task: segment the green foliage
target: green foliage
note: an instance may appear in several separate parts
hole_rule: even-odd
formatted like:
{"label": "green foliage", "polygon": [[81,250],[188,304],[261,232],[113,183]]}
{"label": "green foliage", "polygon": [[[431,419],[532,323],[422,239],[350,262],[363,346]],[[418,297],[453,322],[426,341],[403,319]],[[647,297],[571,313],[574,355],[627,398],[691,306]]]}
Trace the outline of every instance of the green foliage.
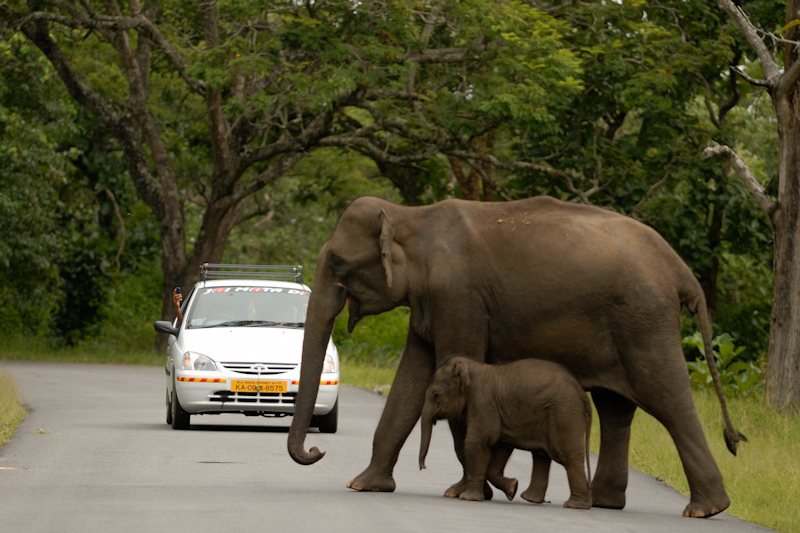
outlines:
{"label": "green foliage", "polygon": [[49,326],[50,311],[59,300],[58,258],[64,248],[63,236],[58,218],[65,209],[58,201],[58,191],[66,177],[66,165],[71,152],[58,147],[58,139],[72,132],[68,118],[72,108],[64,102],[63,90],[53,79],[52,72],[33,46],[17,37],[0,42],[0,116],[0,240],[0,331],[23,332],[27,335],[42,335]]}
{"label": "green foliage", "polygon": [[[639,0],[621,3],[537,4],[480,0],[416,2],[218,2],[220,46],[207,42],[198,3],[178,0],[160,4],[156,22],[162,34],[186,60],[188,76],[219,90],[229,133],[256,132],[233,150],[243,156],[279,140],[298,138],[316,119],[328,113],[327,144],[379,123],[381,127],[363,138],[399,157],[418,153],[433,140],[439,150],[480,148],[506,161],[533,161],[563,171],[559,175],[528,170],[490,170],[494,199],[546,194],[573,201],[582,190],[587,201],[635,216],[662,233],[704,282],[712,280],[719,263],[715,328],[732,334],[747,361],[758,359],[767,348],[771,299],[771,228],[745,190],[714,161],[701,161],[699,154],[712,139],[733,145],[747,139],[749,151],[738,150],[765,186],[775,173],[776,138],[770,100],[744,83],[731,84],[727,63],[734,62],[755,77],[760,65],[749,61],[742,38],[713,3]],[[162,275],[149,261],[159,255],[160,223],[138,197],[117,144],[93,117],[75,108],[50,65],[21,35],[10,31],[0,43],[0,271],[0,327],[44,334],[78,343],[87,337],[129,333],[109,326],[121,286],[148,270],[156,287]],[[415,204],[462,196],[444,152],[405,167],[374,160],[362,145],[301,147],[308,155],[276,181],[247,199],[225,249],[224,261],[259,263],[303,263],[308,283],[313,283],[316,254],[334,226],[338,213],[354,198],[366,193]],[[159,128],[184,210],[187,255],[191,253],[209,202],[220,193],[212,179],[214,164],[205,99],[191,91],[158,47],[152,48],[148,108]],[[51,24],[52,33],[83,81],[123,111],[131,103],[124,62],[101,33]],[[778,31],[783,24],[766,24],[785,7],[772,0],[748,2],[748,13],[759,26]],[[228,182],[237,191],[269,169],[274,160],[259,161]],[[719,109],[736,88],[742,99],[722,120]],[[340,339],[367,353],[354,334]],[[379,347],[387,345],[377,334],[378,358],[390,359]],[[136,46],[139,35],[133,30],[126,33]],[[712,234],[721,214],[719,239]],[[143,289],[141,298],[156,298]]]}
{"label": "green foliage", "polygon": [[234,263],[267,264],[301,264],[304,268],[304,281],[313,288],[313,283],[317,257],[319,251],[334,229],[338,215],[355,198],[365,195],[373,195],[400,202],[399,196],[385,178],[376,177],[375,165],[372,161],[349,150],[337,148],[319,148],[296,165],[291,173],[280,180],[266,193],[254,199],[254,207],[233,231],[227,243],[224,261]]}
{"label": "green foliage", "polygon": [[161,305],[161,266],[157,256],[148,260],[143,260],[137,263],[137,268],[128,272],[116,274],[107,293],[107,299],[104,304],[102,318],[98,324],[96,336],[83,340],[79,346],[85,349],[100,349],[104,346],[110,350],[136,353],[150,351],[153,346],[153,321],[160,319]]}
{"label": "green foliage", "polygon": [[[743,346],[736,346],[730,334],[724,333],[712,339],[712,348],[723,391],[729,396],[746,396],[763,393],[764,387],[764,382],[761,368],[751,361],[746,361],[741,354],[747,348]],[[704,355],[703,343],[701,334],[698,330],[693,335],[682,338],[683,345],[688,348],[695,348],[702,354],[693,361],[687,363],[693,385],[705,388],[713,388],[713,379]]]}
{"label": "green foliage", "polygon": [[138,257],[151,255],[159,250],[157,238],[158,229],[141,209],[133,187],[126,175],[120,153],[86,113],[76,110],[50,65],[29,42],[16,35],[0,43],[0,125],[0,241],[0,325],[5,333],[47,336],[52,340],[74,344],[84,337],[101,334],[98,326],[106,309],[114,271],[134,268]]}
{"label": "green foliage", "polygon": [[408,331],[409,321],[409,308],[401,307],[380,315],[365,317],[357,324],[352,333],[347,334],[347,321],[350,315],[346,310],[337,317],[334,327],[333,338],[339,348],[341,358],[347,361],[384,368],[392,368],[396,366],[402,355]]}

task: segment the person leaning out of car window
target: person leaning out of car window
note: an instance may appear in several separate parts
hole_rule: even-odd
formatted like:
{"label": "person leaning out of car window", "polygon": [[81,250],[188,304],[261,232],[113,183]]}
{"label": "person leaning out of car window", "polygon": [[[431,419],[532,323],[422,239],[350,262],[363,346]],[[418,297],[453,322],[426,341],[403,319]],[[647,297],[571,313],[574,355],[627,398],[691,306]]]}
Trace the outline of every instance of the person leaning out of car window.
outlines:
{"label": "person leaning out of car window", "polygon": [[178,292],[178,288],[176,287],[173,292],[173,301],[175,308],[177,318],[177,322],[176,327],[181,325],[183,318],[182,312],[180,306],[182,299],[182,293]]}

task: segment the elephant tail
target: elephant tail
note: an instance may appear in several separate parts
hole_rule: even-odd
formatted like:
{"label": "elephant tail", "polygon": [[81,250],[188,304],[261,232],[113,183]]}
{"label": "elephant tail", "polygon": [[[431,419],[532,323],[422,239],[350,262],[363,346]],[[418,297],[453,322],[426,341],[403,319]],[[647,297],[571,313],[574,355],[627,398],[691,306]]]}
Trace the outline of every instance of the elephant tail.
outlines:
{"label": "elephant tail", "polygon": [[681,293],[681,300],[691,312],[697,315],[704,346],[704,353],[721,406],[725,427],[723,434],[727,448],[733,455],[737,455],[737,448],[740,441],[747,442],[747,438],[735,428],[729,415],[726,401],[719,376],[712,347],[711,329],[709,316],[704,294],[696,279],[692,276],[693,285],[692,290]]}
{"label": "elephant tail", "polygon": [[585,393],[584,395],[585,399],[584,404],[584,409],[586,421],[585,448],[585,454],[587,473],[587,478],[589,489],[591,492],[592,482],[592,477],[590,461],[590,442],[592,422],[592,411],[591,404]]}

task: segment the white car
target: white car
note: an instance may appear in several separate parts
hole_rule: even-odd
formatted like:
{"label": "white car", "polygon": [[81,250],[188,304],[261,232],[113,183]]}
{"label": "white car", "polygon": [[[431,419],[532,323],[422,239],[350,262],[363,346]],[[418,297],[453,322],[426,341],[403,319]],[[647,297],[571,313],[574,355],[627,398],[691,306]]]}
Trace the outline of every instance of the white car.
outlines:
{"label": "white car", "polygon": [[[305,320],[310,290],[302,281],[302,267],[261,265],[254,266],[203,264],[200,279],[182,303],[183,322],[158,321],[153,324],[157,331],[169,334],[166,363],[166,388],[167,422],[175,429],[189,429],[192,415],[216,415],[224,413],[239,413],[250,416],[280,417],[293,415],[298,387]],[[312,425],[324,433],[335,433],[338,424],[339,357],[336,346],[329,339]],[[272,279],[283,277],[295,279],[291,282]]]}

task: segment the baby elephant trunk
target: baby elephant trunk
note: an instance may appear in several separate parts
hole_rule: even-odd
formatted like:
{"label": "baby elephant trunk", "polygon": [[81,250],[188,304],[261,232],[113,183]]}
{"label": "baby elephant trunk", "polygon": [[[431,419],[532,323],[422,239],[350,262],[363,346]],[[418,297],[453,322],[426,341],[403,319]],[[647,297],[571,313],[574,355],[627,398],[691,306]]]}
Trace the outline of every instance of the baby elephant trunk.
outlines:
{"label": "baby elephant trunk", "polygon": [[419,466],[420,470],[425,469],[425,460],[428,450],[432,432],[432,427],[435,422],[432,416],[426,415],[424,412],[421,421],[421,444],[419,456]]}

